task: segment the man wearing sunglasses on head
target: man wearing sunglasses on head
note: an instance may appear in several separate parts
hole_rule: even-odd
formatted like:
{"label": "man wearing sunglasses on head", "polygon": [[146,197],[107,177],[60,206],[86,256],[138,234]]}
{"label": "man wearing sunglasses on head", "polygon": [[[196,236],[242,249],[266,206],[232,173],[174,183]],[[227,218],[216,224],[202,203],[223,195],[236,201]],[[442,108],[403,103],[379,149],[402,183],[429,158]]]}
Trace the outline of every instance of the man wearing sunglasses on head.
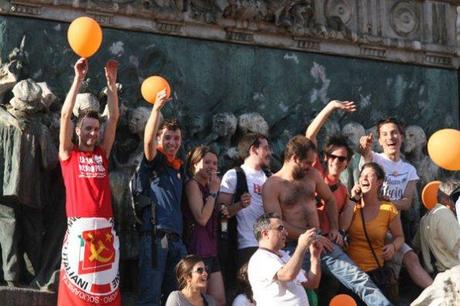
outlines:
{"label": "man wearing sunglasses on head", "polygon": [[[320,173],[324,181],[329,187],[334,196],[339,216],[339,228],[340,228],[342,212],[346,205],[350,202],[347,189],[343,183],[339,179],[342,172],[346,170],[347,166],[353,155],[353,151],[348,144],[347,139],[341,135],[333,135],[327,139],[323,152],[324,154],[324,167],[318,155],[313,165]],[[342,245],[335,245],[334,251],[330,255],[335,254],[331,260],[326,261],[328,267],[336,278],[345,286],[356,293],[363,301],[369,305],[388,305],[392,304],[388,300],[371,280],[368,275],[359,269],[356,265],[340,247]],[[335,111],[340,110],[347,112],[353,112],[357,110],[354,102],[332,100],[325,106],[311,122],[306,131],[305,136],[317,146],[317,136],[320,130],[329,118]],[[326,201],[317,195],[317,209],[320,229],[323,234],[328,234],[330,231],[330,224],[326,209]],[[342,236],[345,233],[340,231]]]}
{"label": "man wearing sunglasses on head", "polygon": [[[316,239],[316,231],[314,228],[307,230],[298,236],[297,245],[291,256],[282,250],[285,245],[288,233],[279,215],[271,213],[267,213],[258,218],[254,226],[254,234],[258,242],[258,249],[251,258],[248,265],[248,277],[252,288],[255,301],[257,305],[269,306],[308,305],[308,300],[306,292],[304,288],[317,288],[321,279],[320,258],[322,247]],[[308,272],[302,269],[302,264],[306,255],[310,258],[311,264]]]}

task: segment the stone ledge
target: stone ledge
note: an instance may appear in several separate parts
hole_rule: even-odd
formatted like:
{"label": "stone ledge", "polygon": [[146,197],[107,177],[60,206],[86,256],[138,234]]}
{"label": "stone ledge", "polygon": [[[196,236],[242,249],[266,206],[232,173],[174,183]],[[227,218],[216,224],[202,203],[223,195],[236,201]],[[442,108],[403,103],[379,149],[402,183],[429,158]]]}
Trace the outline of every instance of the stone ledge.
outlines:
{"label": "stone ledge", "polygon": [[55,292],[42,291],[34,289],[24,288],[15,288],[3,286],[0,286],[0,305],[17,306],[52,306],[56,305],[57,300],[57,296]]}

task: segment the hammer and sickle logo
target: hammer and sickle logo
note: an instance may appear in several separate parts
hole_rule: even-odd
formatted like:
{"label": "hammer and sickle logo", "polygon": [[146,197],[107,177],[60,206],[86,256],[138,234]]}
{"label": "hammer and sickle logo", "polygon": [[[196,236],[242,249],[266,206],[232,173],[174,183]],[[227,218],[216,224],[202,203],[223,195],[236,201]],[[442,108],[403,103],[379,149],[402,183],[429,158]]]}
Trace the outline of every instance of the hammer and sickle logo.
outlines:
{"label": "hammer and sickle logo", "polygon": [[92,261],[96,260],[97,261],[102,263],[106,263],[112,260],[114,254],[112,253],[109,257],[105,257],[101,255],[102,252],[107,249],[102,240],[97,241],[97,249],[95,243],[93,242],[94,238],[94,236],[90,233],[88,233],[88,237],[90,238],[89,244],[90,242],[90,251],[91,255],[89,256],[89,260]]}

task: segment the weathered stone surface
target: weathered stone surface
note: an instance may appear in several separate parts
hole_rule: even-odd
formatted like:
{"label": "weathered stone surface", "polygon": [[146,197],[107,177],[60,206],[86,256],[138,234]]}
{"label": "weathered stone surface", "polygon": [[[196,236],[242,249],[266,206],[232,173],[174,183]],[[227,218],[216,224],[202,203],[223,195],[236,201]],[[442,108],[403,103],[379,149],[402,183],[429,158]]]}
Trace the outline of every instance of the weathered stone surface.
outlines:
{"label": "weathered stone surface", "polygon": [[48,109],[53,103],[57,101],[57,97],[51,90],[46,82],[40,82],[36,84],[40,87],[42,91],[41,96],[41,101],[44,106]]}
{"label": "weathered stone surface", "polygon": [[57,294],[53,292],[49,292],[23,288],[16,288],[4,287],[0,286],[0,300],[1,305],[23,305],[46,306],[51,306],[56,305],[57,298]]}
{"label": "weathered stone surface", "polygon": [[16,109],[25,111],[29,112],[40,111],[43,107],[41,103],[40,104],[41,99],[42,91],[40,86],[36,82],[31,79],[27,79],[19,82],[14,86],[12,90],[14,97],[10,100],[10,104]]}
{"label": "weathered stone surface", "polygon": [[13,63],[6,63],[8,64],[3,64],[0,69],[0,98],[2,98],[5,93],[6,92],[14,87],[14,86],[17,82],[18,79],[16,74],[11,71],[11,67],[15,64]]}
{"label": "weathered stone surface", "polygon": [[268,124],[265,120],[260,114],[256,113],[246,113],[241,115],[240,115],[238,119],[238,126],[243,134],[251,132],[254,133],[258,133],[263,135],[268,136],[269,128]]}
{"label": "weathered stone surface", "polygon": [[16,98],[24,102],[28,103],[36,101],[40,99],[42,94],[41,87],[34,81],[30,79],[26,79],[28,80],[23,80],[16,84],[13,89],[12,91],[15,97]]}
{"label": "weathered stone surface", "polygon": [[80,111],[88,109],[93,110],[99,112],[100,110],[100,104],[98,99],[93,94],[89,93],[79,93],[78,95],[77,93],[76,101],[74,106],[73,111],[74,116],[78,117]]}
{"label": "weathered stone surface", "polygon": [[[457,71],[451,70],[338,57],[275,49],[255,47],[157,35],[139,32],[126,32],[104,28],[104,41],[99,51],[91,58],[86,90],[90,93],[98,93],[105,85],[104,64],[111,57],[120,61],[119,82],[124,85],[120,98],[130,109],[141,105],[150,106],[143,101],[139,91],[142,80],[151,75],[156,74],[166,77],[172,86],[174,100],[164,108],[165,117],[176,116],[184,127],[185,141],[183,151],[187,151],[196,144],[215,142],[219,136],[209,134],[217,131],[212,126],[212,116],[219,112],[228,112],[238,117],[245,113],[259,113],[268,124],[270,137],[273,141],[275,157],[279,159],[289,135],[302,134],[310,120],[332,98],[354,100],[358,105],[358,111],[345,117],[335,114],[323,132],[327,134],[339,130],[349,122],[358,122],[366,129],[373,128],[378,119],[394,114],[409,125],[417,125],[423,128],[427,136],[442,127],[456,127],[458,123],[457,114],[458,94]],[[4,62],[8,57],[9,51],[21,44],[22,53],[35,55],[29,58],[46,58],[48,61],[29,60],[28,71],[35,79],[47,82],[62,102],[73,78],[73,64],[77,59],[68,46],[66,40],[67,24],[16,17],[1,17],[0,24],[1,57]],[[227,139],[222,153],[234,146],[236,139]],[[45,39],[47,47],[42,48]]]}
{"label": "weathered stone surface", "polygon": [[330,0],[326,1],[310,0],[146,0],[112,1],[99,0],[87,1],[63,0],[57,1],[25,0],[17,1],[11,0],[0,3],[0,13],[70,22],[78,15],[85,14],[92,16],[103,25],[117,28],[183,36],[188,37],[265,46],[274,46],[295,50],[378,59],[399,62],[444,67],[458,67],[460,63],[457,46],[456,19],[457,15],[456,8],[460,1],[446,0],[425,0],[421,1],[411,0],[398,1],[390,0],[369,1],[355,0]]}

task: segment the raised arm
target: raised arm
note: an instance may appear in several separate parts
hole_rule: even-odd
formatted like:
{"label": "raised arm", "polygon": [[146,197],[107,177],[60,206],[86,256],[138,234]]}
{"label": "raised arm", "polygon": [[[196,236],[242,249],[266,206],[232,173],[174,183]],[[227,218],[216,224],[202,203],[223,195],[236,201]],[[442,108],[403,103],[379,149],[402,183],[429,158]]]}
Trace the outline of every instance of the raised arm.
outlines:
{"label": "raised arm", "polygon": [[364,162],[365,163],[372,162],[372,150],[371,150],[373,142],[373,134],[371,133],[368,135],[362,136],[360,139],[360,154],[362,155]]}
{"label": "raised arm", "polygon": [[81,83],[85,77],[87,73],[88,69],[88,64],[87,59],[81,58],[74,64],[74,69],[75,75],[70,89],[67,95],[61,110],[60,122],[59,145],[59,156],[60,160],[66,160],[70,157],[70,153],[73,147],[72,141],[73,129],[71,119],[72,115],[72,111],[76,100],[76,97],[80,89]]}
{"label": "raised arm", "polygon": [[108,114],[105,129],[103,140],[101,147],[105,153],[107,158],[108,158],[114,142],[116,129],[119,116],[118,95],[118,90],[116,84],[117,76],[118,62],[114,60],[109,60],[106,64],[104,69],[107,82],[107,102]]}
{"label": "raised arm", "polygon": [[313,120],[308,127],[306,131],[305,137],[312,141],[317,146],[317,136],[320,130],[323,126],[331,114],[336,110],[340,109],[348,112],[352,112],[356,111],[356,107],[354,102],[348,101],[344,101],[332,100],[327,104]]}
{"label": "raised arm", "polygon": [[[350,200],[348,200],[341,214],[340,219],[340,229],[344,231],[347,231],[350,226],[351,225],[354,213],[354,210],[356,203]],[[351,193],[351,198],[356,199],[358,202],[361,198],[361,189],[358,183],[352,188]]]}
{"label": "raised arm", "polygon": [[144,152],[146,159],[150,161],[154,159],[157,153],[157,135],[160,122],[160,116],[161,110],[168,101],[167,96],[166,89],[165,89],[157,93],[155,102],[152,109],[150,116],[146,124],[144,135]]}

